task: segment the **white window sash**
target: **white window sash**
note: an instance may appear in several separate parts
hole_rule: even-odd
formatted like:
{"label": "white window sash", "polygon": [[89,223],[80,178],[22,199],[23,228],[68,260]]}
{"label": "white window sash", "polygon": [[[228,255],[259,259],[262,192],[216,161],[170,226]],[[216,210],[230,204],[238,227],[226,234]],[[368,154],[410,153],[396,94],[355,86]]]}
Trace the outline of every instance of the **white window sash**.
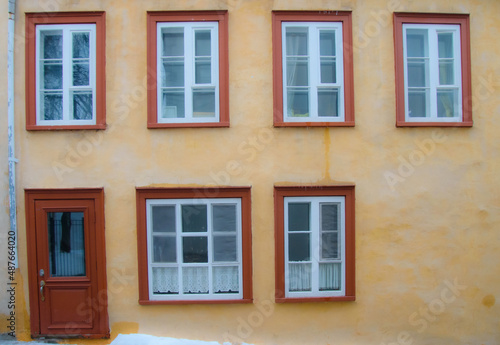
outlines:
{"label": "white window sash", "polygon": [[[293,298],[308,297],[332,297],[345,296],[346,259],[345,226],[345,196],[334,196],[306,197],[284,197],[284,248],[285,256],[284,260],[285,264],[285,297]],[[311,235],[310,244],[310,248],[311,260],[299,263],[312,263],[311,291],[290,291],[290,287],[289,252],[288,233],[301,233],[296,231],[289,232],[288,215],[288,204],[297,202],[310,203],[310,231]],[[339,204],[339,211],[338,215],[340,218],[339,225],[340,259],[334,259],[322,260],[321,255],[320,204],[331,204]],[[340,263],[341,267],[341,280],[340,289],[335,291],[319,291],[320,278],[319,265],[322,263]]]}
{"label": "white window sash", "polygon": [[[158,301],[163,300],[218,300],[243,299],[242,229],[241,198],[217,198],[215,199],[150,199],[146,200],[148,267],[149,299]],[[207,237],[208,249],[208,262],[204,263],[183,263],[182,250],[182,239],[186,237],[196,237],[201,235],[197,233],[182,232],[181,205],[207,205],[207,232],[202,234]],[[237,260],[234,262],[215,262],[213,257],[214,253],[213,244],[214,232],[212,220],[212,209],[214,205],[236,205],[236,254]],[[152,206],[175,206],[176,224],[175,234],[176,240],[176,263],[154,263],[153,240]],[[191,267],[206,267],[208,270],[208,282],[209,292],[206,294],[202,293],[198,294],[185,294],[183,291],[183,268],[189,268]],[[238,279],[239,293],[215,293],[213,290],[213,271],[214,267],[238,267]],[[177,268],[178,294],[165,295],[163,294],[155,294],[153,290],[153,268]]]}
{"label": "white window sash", "polygon": [[[215,123],[220,121],[219,88],[219,45],[218,22],[165,22],[157,24],[157,110],[157,119],[158,123]],[[185,118],[166,118],[162,117],[163,98],[161,81],[163,40],[162,39],[162,30],[168,28],[183,28],[184,36],[184,92],[185,98],[184,102]],[[196,84],[195,77],[195,32],[200,30],[208,30],[211,34],[211,84]],[[194,90],[201,90],[206,89],[215,90],[215,117],[193,117],[193,94]]]}
{"label": "white window sash", "polygon": [[[285,122],[345,122],[344,97],[344,58],[342,24],[341,22],[282,22],[282,73],[283,95],[283,118]],[[309,117],[298,117],[288,116],[287,74],[286,33],[286,28],[308,28],[308,74],[309,78],[308,83],[309,113]],[[330,30],[335,32],[336,70],[336,83],[321,83],[320,45],[319,38],[319,34],[321,30]],[[333,89],[338,89],[338,116],[318,116],[318,90],[323,89]]]}
{"label": "white window sash", "polygon": [[[452,24],[448,25],[444,24],[403,24],[404,85],[405,89],[405,122],[462,122],[462,81],[461,68],[462,64],[461,59],[460,30],[460,26]],[[429,95],[430,109],[429,116],[423,117],[409,117],[409,98],[408,75],[407,33],[407,29],[423,29],[428,31],[428,39],[427,48],[429,51],[429,73],[426,77],[429,78]],[[441,86],[439,83],[439,69],[438,46],[438,33],[453,33],[454,84]],[[454,117],[438,117],[437,106],[438,102],[437,97],[437,91],[441,89],[450,90],[452,89],[457,90],[457,104],[454,105],[458,111],[458,115]]]}
{"label": "white window sash", "polygon": [[[36,32],[36,117],[37,125],[57,126],[58,125],[96,125],[96,24],[64,24],[56,25],[48,24],[46,25],[36,25]],[[63,75],[62,98],[63,96],[62,120],[45,120],[42,111],[42,80],[41,51],[43,42],[41,42],[41,34],[45,31],[61,31],[63,36],[63,52],[62,63]],[[89,86],[72,86],[73,69],[72,44],[72,34],[76,32],[89,32]],[[74,91],[92,91],[92,119],[88,120],[83,120],[73,119],[72,107],[70,103],[71,93]]]}

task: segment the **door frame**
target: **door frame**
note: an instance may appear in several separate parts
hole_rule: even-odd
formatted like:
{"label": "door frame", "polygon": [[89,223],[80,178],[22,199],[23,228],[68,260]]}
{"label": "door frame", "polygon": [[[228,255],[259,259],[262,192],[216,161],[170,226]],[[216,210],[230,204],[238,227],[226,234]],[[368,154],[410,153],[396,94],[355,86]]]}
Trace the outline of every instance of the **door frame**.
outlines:
{"label": "door frame", "polygon": [[51,200],[62,200],[61,207],[64,208],[64,200],[90,200],[94,202],[95,220],[95,236],[96,240],[95,257],[95,261],[97,265],[97,287],[99,292],[104,291],[105,293],[99,293],[98,299],[99,303],[99,320],[96,328],[97,332],[92,334],[50,335],[51,336],[65,338],[69,337],[94,338],[110,338],[108,314],[107,287],[105,250],[105,230],[104,207],[104,192],[103,188],[83,188],[79,189],[25,189],[26,234],[27,238],[28,277],[29,287],[30,315],[31,336],[36,337],[45,336],[45,334],[40,334],[40,312],[38,282],[37,248],[36,227],[36,201]]}

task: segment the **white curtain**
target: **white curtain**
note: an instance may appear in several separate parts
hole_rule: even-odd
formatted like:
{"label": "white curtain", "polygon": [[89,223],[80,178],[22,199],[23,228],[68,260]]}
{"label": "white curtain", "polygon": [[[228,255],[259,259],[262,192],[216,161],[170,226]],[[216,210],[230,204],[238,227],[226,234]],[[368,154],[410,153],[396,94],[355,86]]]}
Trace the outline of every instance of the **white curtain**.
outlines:
{"label": "white curtain", "polygon": [[153,293],[179,293],[179,286],[177,268],[168,267],[164,268],[159,267],[155,267],[151,270],[153,270],[153,281],[152,283]]}
{"label": "white curtain", "polygon": [[341,286],[341,263],[329,263],[327,264],[319,264],[319,287],[320,291],[340,290]]}
{"label": "white curtain", "polygon": [[219,267],[213,267],[213,277],[214,293],[229,293],[227,292],[235,293],[239,292],[239,280],[238,267],[230,266],[223,266]]}
{"label": "white curtain", "polygon": [[308,264],[289,264],[289,291],[311,291],[311,264],[307,263]]}
{"label": "white curtain", "polygon": [[194,293],[209,293],[208,267],[184,267],[182,270],[183,287],[183,291],[185,294]]}

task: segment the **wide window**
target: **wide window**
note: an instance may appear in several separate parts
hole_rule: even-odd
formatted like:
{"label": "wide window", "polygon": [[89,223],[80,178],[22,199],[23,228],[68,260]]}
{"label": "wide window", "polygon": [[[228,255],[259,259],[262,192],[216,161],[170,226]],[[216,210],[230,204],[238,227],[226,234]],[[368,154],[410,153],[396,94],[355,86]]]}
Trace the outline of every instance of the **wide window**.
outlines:
{"label": "wide window", "polygon": [[[247,190],[225,190],[217,198],[181,198],[193,194],[190,190],[166,190],[162,198],[147,191],[138,190],[138,194],[144,202],[139,204],[140,218],[144,216],[145,228],[139,227],[140,241],[146,240],[146,253],[140,253],[145,256],[147,264],[147,291],[141,291],[147,301],[193,301],[208,300],[231,301],[248,299],[249,292],[249,264],[248,259],[250,243],[248,211],[249,203]],[[169,198],[179,196],[180,198]]]}
{"label": "wide window", "polygon": [[44,19],[43,15],[27,14],[27,31],[33,33],[32,38],[28,33],[27,46],[27,59],[29,63],[27,69],[28,78],[27,89],[27,129],[99,128],[104,128],[104,76],[103,21],[104,15],[94,14],[88,16],[85,12],[75,14],[55,14]]}
{"label": "wide window", "polygon": [[150,74],[151,79],[154,66],[154,94],[150,91],[149,126],[154,127],[217,126],[228,124],[227,111],[227,58],[226,21],[225,12],[218,12],[196,13],[192,15],[184,13],[156,13],[149,13],[149,32],[151,43],[154,35],[154,47],[148,47]]}
{"label": "wide window", "polygon": [[322,126],[331,125],[353,125],[352,62],[352,52],[345,48],[352,39],[350,19],[350,13],[313,14],[306,12],[274,12],[273,31],[274,39],[273,43],[275,70],[275,125],[318,125]]}
{"label": "wide window", "polygon": [[277,243],[277,302],[299,301],[312,299],[327,300],[341,299],[345,300],[354,299],[353,253],[354,233],[353,187],[316,187],[310,191],[304,188],[284,187],[276,187],[276,191]]}
{"label": "wide window", "polygon": [[395,71],[402,75],[403,85],[399,84],[397,88],[402,87],[403,95],[399,92],[398,107],[398,123],[402,125],[423,124],[432,125],[439,124],[444,125],[471,124],[469,88],[470,76],[469,72],[470,66],[468,51],[468,41],[463,36],[467,37],[468,17],[464,16],[457,18],[453,15],[449,17],[445,15],[441,23],[434,16],[423,21],[403,15],[396,14],[396,30],[401,30],[400,37],[402,41],[402,56],[397,55],[397,67],[402,68]]}

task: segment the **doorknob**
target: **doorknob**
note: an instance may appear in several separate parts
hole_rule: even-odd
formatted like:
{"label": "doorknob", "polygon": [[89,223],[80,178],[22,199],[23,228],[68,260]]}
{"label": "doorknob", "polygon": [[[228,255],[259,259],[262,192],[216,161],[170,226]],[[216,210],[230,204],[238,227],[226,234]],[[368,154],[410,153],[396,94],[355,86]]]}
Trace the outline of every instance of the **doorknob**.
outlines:
{"label": "doorknob", "polygon": [[41,300],[44,301],[45,301],[44,290],[45,285],[45,281],[42,280],[40,283],[40,288]]}

